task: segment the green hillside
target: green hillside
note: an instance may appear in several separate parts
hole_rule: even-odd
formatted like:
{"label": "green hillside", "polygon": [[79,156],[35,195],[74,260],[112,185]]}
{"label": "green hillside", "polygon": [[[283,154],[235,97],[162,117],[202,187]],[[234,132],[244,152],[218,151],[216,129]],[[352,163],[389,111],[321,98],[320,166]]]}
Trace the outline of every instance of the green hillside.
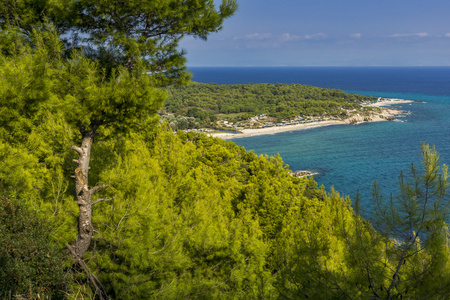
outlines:
{"label": "green hillside", "polygon": [[169,113],[178,116],[194,117],[202,125],[214,125],[217,120],[240,121],[263,114],[275,121],[279,120],[295,118],[299,116],[308,117],[316,116],[342,118],[347,117],[349,111],[357,110],[362,111],[371,109],[361,107],[362,103],[375,101],[376,97],[370,97],[345,93],[341,90],[320,88],[298,84],[248,84],[220,85],[213,83],[201,83],[193,82],[187,86],[166,88],[165,90],[169,95],[164,104],[163,113]]}

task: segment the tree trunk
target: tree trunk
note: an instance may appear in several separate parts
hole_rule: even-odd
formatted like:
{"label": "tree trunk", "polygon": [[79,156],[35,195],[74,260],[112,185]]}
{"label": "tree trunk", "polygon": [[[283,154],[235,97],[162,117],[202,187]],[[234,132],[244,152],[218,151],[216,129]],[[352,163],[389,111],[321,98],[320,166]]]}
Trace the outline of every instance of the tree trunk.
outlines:
{"label": "tree trunk", "polygon": [[88,250],[94,230],[92,224],[92,195],[105,186],[97,186],[89,190],[88,177],[91,149],[95,134],[95,131],[81,131],[82,135],[82,143],[81,147],[72,146],[72,149],[76,151],[79,156],[78,160],[74,160],[78,165],[75,171],[75,183],[77,202],[79,209],[78,236],[74,246],[76,255],[81,259],[86,251]]}

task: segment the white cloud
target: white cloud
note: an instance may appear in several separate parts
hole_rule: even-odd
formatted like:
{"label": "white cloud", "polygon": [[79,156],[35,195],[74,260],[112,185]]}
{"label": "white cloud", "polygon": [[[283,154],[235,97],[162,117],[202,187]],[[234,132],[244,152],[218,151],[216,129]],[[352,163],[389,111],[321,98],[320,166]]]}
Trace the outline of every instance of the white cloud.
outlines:
{"label": "white cloud", "polygon": [[308,40],[313,39],[317,40],[326,38],[327,37],[326,34],[322,33],[316,33],[318,34],[308,35],[304,35],[304,39]]}
{"label": "white cloud", "polygon": [[235,40],[266,40],[271,38],[272,36],[272,34],[270,33],[262,33],[264,34],[256,33],[251,33],[253,34],[248,34],[244,36],[236,37],[232,38]]}
{"label": "white cloud", "polygon": [[450,37],[450,33],[446,33],[445,36],[446,37]]}
{"label": "white cloud", "polygon": [[[271,33],[253,33],[240,36],[233,37],[233,40],[238,41],[243,41],[255,43],[262,43],[271,42],[275,46],[280,46],[278,44],[292,41],[303,40],[321,40],[327,38],[327,35],[321,32],[314,34],[309,34],[302,36],[296,35],[291,33],[287,33],[279,34],[275,35]],[[353,37],[359,38],[362,34],[354,34]]]}
{"label": "white cloud", "polygon": [[394,38],[411,37],[425,37],[429,36],[429,34],[425,32],[420,32],[422,33],[405,34],[400,34],[398,33],[390,35],[389,37]]}
{"label": "white cloud", "polygon": [[285,43],[286,43],[302,39],[300,36],[289,33],[278,34],[266,33],[252,33],[241,36],[233,37],[233,41],[235,41],[235,46],[238,48],[244,47],[245,48],[278,48]]}
{"label": "white cloud", "polygon": [[362,34],[360,33],[355,33],[350,35],[352,36],[350,37],[355,38],[361,38],[362,36]]}
{"label": "white cloud", "polygon": [[425,37],[429,36],[429,34],[424,32],[422,33],[418,33],[414,35],[420,37]]}
{"label": "white cloud", "polygon": [[296,40],[300,39],[300,36],[294,35],[289,34],[291,33],[285,33],[281,35],[281,40],[285,42],[290,41]]}
{"label": "white cloud", "polygon": [[[277,48],[284,47],[290,44],[303,41],[304,42],[309,42],[320,41],[329,37],[326,34],[321,32],[313,34],[302,35],[298,35],[291,33],[282,33],[276,34],[268,32],[266,33],[253,33],[245,34],[238,36],[232,37],[233,44],[236,49],[249,48],[247,49],[256,48],[262,49],[265,48]],[[290,45],[290,47],[294,45]]]}

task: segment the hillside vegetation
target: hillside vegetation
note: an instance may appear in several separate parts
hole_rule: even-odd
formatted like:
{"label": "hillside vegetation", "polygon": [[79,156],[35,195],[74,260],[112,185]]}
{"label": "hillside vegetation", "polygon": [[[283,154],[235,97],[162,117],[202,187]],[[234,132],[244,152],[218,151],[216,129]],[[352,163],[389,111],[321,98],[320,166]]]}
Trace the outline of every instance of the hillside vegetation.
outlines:
{"label": "hillside vegetation", "polygon": [[294,118],[298,116],[309,117],[316,116],[342,118],[347,117],[349,111],[357,110],[362,111],[371,109],[360,104],[375,101],[375,97],[350,94],[334,89],[327,89],[298,84],[246,84],[220,85],[213,83],[201,83],[193,82],[187,86],[166,88],[165,90],[168,94],[162,113],[169,113],[178,116],[194,117],[202,125],[214,125],[217,120],[226,120],[234,122],[248,119],[255,116],[264,114],[274,120],[280,120]]}

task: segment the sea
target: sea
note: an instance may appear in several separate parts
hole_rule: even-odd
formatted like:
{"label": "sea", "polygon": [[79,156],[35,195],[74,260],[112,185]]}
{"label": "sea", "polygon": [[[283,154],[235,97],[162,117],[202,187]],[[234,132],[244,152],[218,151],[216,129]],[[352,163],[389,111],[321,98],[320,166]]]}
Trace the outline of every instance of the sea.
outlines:
{"label": "sea", "polygon": [[232,139],[233,142],[259,154],[275,155],[279,154],[292,171],[309,170],[318,172],[313,178],[329,192],[332,186],[339,193],[353,199],[359,191],[362,207],[369,210],[373,202],[372,190],[375,180],[386,200],[391,195],[395,198],[398,193],[398,181],[401,170],[407,177],[410,173],[412,163],[417,168],[421,167],[421,142],[435,147],[439,154],[442,164],[450,165],[450,67],[192,67],[193,80],[198,82],[228,84],[267,83],[301,84],[325,88],[339,89],[349,93],[378,97],[403,99],[419,101],[412,103],[399,105],[395,107],[408,112],[395,121],[365,123],[357,125],[335,125],[290,131],[268,135],[263,135]]}

